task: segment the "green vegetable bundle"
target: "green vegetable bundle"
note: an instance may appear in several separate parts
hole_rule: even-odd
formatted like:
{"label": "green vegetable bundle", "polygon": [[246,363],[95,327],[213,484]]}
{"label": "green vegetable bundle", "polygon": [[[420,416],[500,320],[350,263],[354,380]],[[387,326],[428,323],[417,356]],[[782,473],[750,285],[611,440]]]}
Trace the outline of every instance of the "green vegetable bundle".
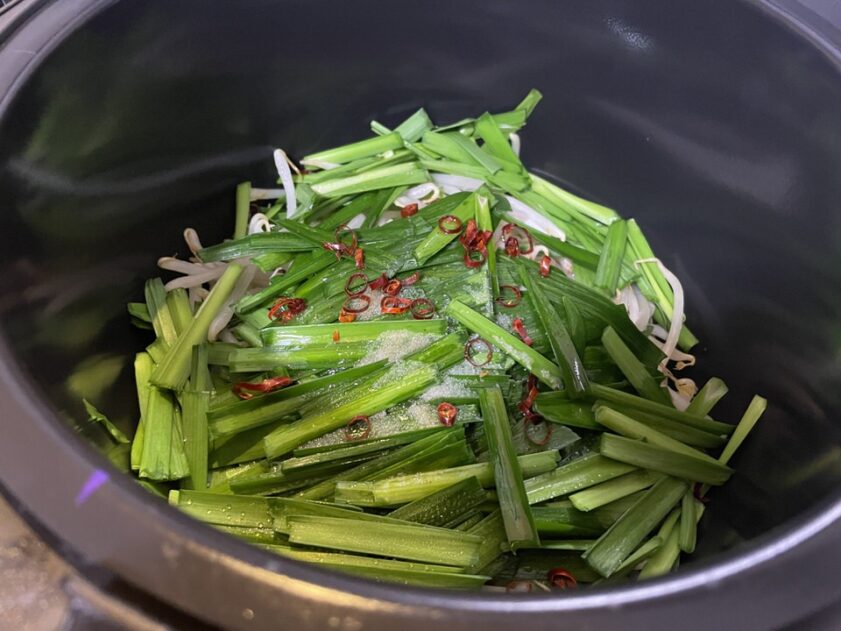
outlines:
{"label": "green vegetable bundle", "polygon": [[[695,358],[688,353],[697,341],[684,322],[684,296],[679,280],[655,258],[638,224],[528,171],[519,158],[519,133],[541,96],[534,90],[514,110],[436,127],[422,108],[393,130],[374,121],[369,139],[302,157],[303,172],[279,150],[274,154],[281,189],[255,189],[248,182],[237,187],[233,238],[204,248],[193,230],[185,231],[190,259],[161,258],[159,266],[180,276],[147,281],[143,301],[128,305],[134,323],[155,335],[134,360],[140,417],[127,460],[140,481],[195,518],[278,554],[379,580],[453,588],[548,589],[658,575],[677,567],[681,554],[693,552],[705,493],[734,474],[728,462],[766,407],[757,396],[736,426],[710,416],[727,387],[713,378],[698,393],[690,380],[676,375]],[[128,452],[128,437],[112,433],[121,453]],[[90,403],[91,418],[113,427]]]}

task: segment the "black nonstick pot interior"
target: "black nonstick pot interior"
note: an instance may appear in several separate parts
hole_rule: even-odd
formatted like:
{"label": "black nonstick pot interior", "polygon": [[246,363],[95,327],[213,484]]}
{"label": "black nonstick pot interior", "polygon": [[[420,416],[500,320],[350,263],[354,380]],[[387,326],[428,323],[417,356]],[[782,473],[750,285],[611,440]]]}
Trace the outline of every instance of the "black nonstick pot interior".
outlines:
{"label": "black nonstick pot interior", "polygon": [[[697,377],[722,376],[733,391],[718,416],[735,422],[754,391],[768,397],[770,410],[735,460],[736,477],[712,497],[696,557],[708,567],[766,537],[831,503],[841,480],[841,130],[841,76],[833,58],[757,4],[730,0],[641,2],[610,0],[583,2],[376,2],[149,0],[142,2],[74,2],[79,9],[108,4],[65,37],[58,33],[70,23],[42,22],[56,48],[47,55],[35,50],[20,80],[7,85],[0,126],[0,326],[7,350],[3,360],[51,410],[45,423],[65,422],[88,442],[99,439],[85,422],[80,400],[86,396],[130,432],[137,416],[130,362],[146,338],[130,326],[124,303],[142,295],[142,279],[154,274],[157,256],[185,252],[180,231],[191,225],[210,243],[231,231],[234,184],[243,179],[272,184],[271,148],[282,147],[293,156],[364,137],[371,118],[393,124],[423,104],[437,122],[508,108],[534,86],[545,96],[522,135],[526,164],[556,176],[571,189],[639,219],[659,255],[684,280],[691,326],[702,341]],[[8,449],[23,418],[5,417],[1,439]],[[39,444],[21,444],[36,474]],[[77,438],[67,437],[66,448],[91,459]]]}

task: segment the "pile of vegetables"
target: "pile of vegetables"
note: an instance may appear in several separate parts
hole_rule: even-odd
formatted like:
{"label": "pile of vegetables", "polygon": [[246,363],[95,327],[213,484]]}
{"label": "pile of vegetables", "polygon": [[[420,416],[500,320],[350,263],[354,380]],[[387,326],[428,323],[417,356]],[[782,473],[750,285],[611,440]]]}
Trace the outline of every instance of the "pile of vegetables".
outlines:
{"label": "pile of vegetables", "polygon": [[[692,554],[708,488],[724,484],[733,473],[728,462],[765,409],[765,399],[755,397],[736,426],[710,416],[728,388],[714,377],[699,390],[678,372],[696,360],[689,352],[698,341],[684,323],[684,294],[678,279],[656,258],[638,224],[528,171],[519,158],[519,133],[541,96],[533,90],[514,110],[436,127],[422,108],[393,130],[374,121],[371,138],[303,157],[298,168],[280,149],[274,153],[280,188],[237,187],[233,238],[204,247],[193,229],[184,231],[190,259],[161,258],[158,265],[176,276],[146,282],[144,301],[128,304],[133,323],[154,332],[154,339],[134,360],[140,420],[130,446],[131,467],[146,486],[192,517],[278,554],[375,579],[425,586],[523,591],[559,589],[661,575],[677,567],[682,553]],[[90,415],[108,422],[90,405]]]}

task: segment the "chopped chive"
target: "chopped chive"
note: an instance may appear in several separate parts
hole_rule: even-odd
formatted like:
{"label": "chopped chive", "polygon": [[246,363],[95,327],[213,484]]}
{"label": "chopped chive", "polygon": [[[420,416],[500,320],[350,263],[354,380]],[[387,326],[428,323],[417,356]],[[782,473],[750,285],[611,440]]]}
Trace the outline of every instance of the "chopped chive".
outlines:
{"label": "chopped chive", "polygon": [[605,241],[596,271],[595,286],[603,290],[611,298],[616,292],[624,258],[627,240],[627,223],[622,220],[615,220],[609,225]]}
{"label": "chopped chive", "polygon": [[142,449],[138,465],[139,476],[153,480],[177,480],[189,476],[189,467],[184,449],[179,413],[172,396],[169,392],[153,386],[149,388],[144,421],[144,429]]}
{"label": "chopped chive", "polygon": [[514,360],[536,376],[538,380],[555,389],[561,388],[562,382],[562,372],[556,365],[490,320],[458,301],[454,300],[449,303],[445,311],[469,330],[479,335],[495,346],[502,350]]}
{"label": "chopped chive", "polygon": [[319,162],[334,163],[340,164],[397,149],[403,148],[403,139],[400,134],[394,132],[386,135],[374,137],[332,149],[311,154],[304,156],[300,162],[305,165]]}
{"label": "chopped chive", "polygon": [[586,393],[589,387],[589,382],[585,369],[568,332],[561,318],[553,308],[540,286],[533,280],[524,267],[520,266],[519,270],[521,279],[527,291],[527,297],[535,310],[547,336],[557,364],[561,368],[565,390],[571,398],[577,398]]}
{"label": "chopped chive", "polygon": [[612,327],[606,327],[602,335],[601,341],[611,358],[618,366],[624,375],[642,397],[657,402],[665,404],[669,403],[668,395],[652,376],[643,363],[639,361]]}
{"label": "chopped chive", "polygon": [[174,344],[178,335],[166,299],[166,293],[163,283],[160,278],[154,278],[147,281],[145,285],[145,297],[147,307],[156,336],[165,343],[167,347]]}
{"label": "chopped chive", "polygon": [[202,342],[206,337],[212,320],[227,301],[236,282],[242,272],[243,267],[231,263],[211,290],[188,326],[153,372],[151,378],[151,382],[158,387],[173,389],[179,389],[183,386],[189,375],[192,347]]}
{"label": "chopped chive", "polygon": [[138,424],[132,442],[130,456],[130,468],[135,471],[139,470],[142,454],[145,435],[145,429],[149,395],[150,390],[149,379],[154,368],[154,363],[148,353],[139,353],[135,355],[134,365],[135,379],[139,409]]}
{"label": "chopped chive", "polygon": [[493,463],[495,486],[497,493],[509,544],[513,551],[520,547],[539,545],[539,539],[524,486],[522,474],[512,440],[511,429],[502,394],[498,387],[480,389],[479,398],[484,424],[484,433],[487,438],[491,462]]}
{"label": "chopped chive", "polygon": [[724,465],[670,450],[643,442],[609,434],[602,434],[600,441],[600,452],[606,457],[635,466],[652,470],[692,481],[698,481],[714,485],[720,485],[727,481],[732,473],[732,469]]}
{"label": "chopped chive", "polygon": [[179,287],[168,292],[166,296],[166,301],[172,320],[177,335],[180,335],[188,326],[193,317],[193,313],[191,308],[186,290]]}
{"label": "chopped chive", "polygon": [[591,384],[591,396],[597,399],[601,399],[612,405],[619,406],[620,412],[625,408],[643,411],[663,418],[683,423],[687,425],[716,435],[730,434],[735,430],[733,426],[703,417],[680,411],[672,407],[599,384]]}
{"label": "chopped chive", "polygon": [[688,554],[693,553],[696,545],[697,527],[697,514],[696,507],[697,501],[691,491],[687,491],[682,498],[678,539],[680,550]]}
{"label": "chopped chive", "polygon": [[679,501],[688,488],[687,483],[670,477],[664,477],[651,488],[609,528],[583,556],[589,565],[603,576],[608,577],[614,573],[658,523],[660,523]]}
{"label": "chopped chive", "polygon": [[248,229],[251,191],[251,183],[246,181],[239,184],[236,189],[236,199],[235,224],[233,238],[236,239],[246,236]]}
{"label": "chopped chive", "polygon": [[591,405],[550,396],[553,393],[540,393],[535,400],[533,407],[534,411],[549,421],[577,428],[600,430],[604,428],[597,422]]}
{"label": "chopped chive", "polygon": [[276,458],[292,450],[310,439],[342,426],[355,416],[362,415],[369,416],[412,397],[433,383],[437,375],[435,369],[425,365],[401,375],[399,368],[392,372],[381,385],[374,385],[348,402],[310,417],[302,419],[278,428],[266,435],[263,442],[267,458]]}
{"label": "chopped chive", "polygon": [[570,495],[569,499],[575,508],[581,511],[590,511],[652,486],[662,475],[643,470],[637,470],[605,482],[590,487]]}
{"label": "chopped chive", "polygon": [[698,448],[710,449],[723,446],[726,441],[725,437],[721,435],[716,435],[671,419],[629,408],[624,408],[615,404],[609,404],[601,400],[596,400],[593,408],[605,407],[613,409],[622,408],[623,414],[685,444]]}
{"label": "chopped chive", "polygon": [[687,413],[702,416],[708,414],[719,400],[728,393],[728,388],[722,379],[714,377],[707,381],[698,393],[693,398],[686,410]]}
{"label": "chopped chive", "polygon": [[553,471],[532,478],[526,481],[525,486],[530,504],[535,504],[580,490],[623,475],[633,471],[636,467],[620,462],[616,462],[598,454],[591,454],[575,460]]}
{"label": "chopped chive", "polygon": [[[383,333],[391,331],[409,331],[415,333],[440,335],[446,332],[446,321],[442,319],[428,319],[426,320],[366,321],[360,322],[286,326],[263,329],[260,333],[263,344],[270,347],[296,347],[323,344],[341,344],[353,342],[372,342]],[[334,333],[338,334],[338,341],[334,340]]]}
{"label": "chopped chive", "polygon": [[323,197],[333,198],[375,190],[423,183],[429,179],[426,169],[418,163],[404,163],[395,165],[382,167],[354,175],[313,184],[312,188],[315,193]]}
{"label": "chopped chive", "polygon": [[452,527],[453,522],[458,523],[462,522],[467,514],[474,512],[484,501],[486,493],[475,476],[456,483],[437,492],[404,505],[388,513],[388,517],[427,525],[443,527]]}
{"label": "chopped chive", "polygon": [[[407,503],[431,494],[466,478],[476,477],[484,487],[493,484],[493,466],[489,463],[474,464],[420,473],[413,475],[398,476],[373,482],[338,482],[336,486],[336,501],[344,501],[344,498],[353,499],[349,503],[365,506],[395,506]],[[524,478],[535,476],[555,468],[558,458],[558,452],[548,451],[519,456],[518,459]]]}
{"label": "chopped chive", "polygon": [[188,480],[190,489],[203,489],[207,487],[209,437],[207,417],[210,396],[209,392],[210,384],[207,368],[207,345],[198,345],[192,348],[191,374],[189,384],[181,394],[184,448],[190,474]]}
{"label": "chopped chive", "polygon": [[477,202],[477,194],[472,194],[450,212],[449,216],[456,219],[459,225],[448,231],[442,229],[440,223],[414,250],[415,259],[422,264],[457,238],[461,230],[461,226],[474,216]]}
{"label": "chopped chive", "polygon": [[478,536],[458,531],[418,525],[400,525],[338,518],[299,516],[289,519],[289,539],[291,543],[431,563],[446,565],[467,566],[477,560],[480,541]]}

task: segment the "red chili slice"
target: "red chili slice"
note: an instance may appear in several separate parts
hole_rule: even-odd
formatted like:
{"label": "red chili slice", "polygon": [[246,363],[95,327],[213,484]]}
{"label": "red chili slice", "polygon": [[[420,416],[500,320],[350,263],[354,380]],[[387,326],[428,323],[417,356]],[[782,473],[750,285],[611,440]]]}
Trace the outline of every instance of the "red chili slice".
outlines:
{"label": "red chili slice", "polygon": [[[352,253],[356,251],[358,244],[357,236],[354,230],[350,228],[346,224],[342,224],[335,229],[335,241],[343,247],[345,252]],[[351,238],[351,242],[348,246],[342,239],[345,232],[350,233]]]}
{"label": "red chili slice", "polygon": [[[530,254],[534,248],[534,241],[529,231],[525,228],[516,224],[509,223],[504,225],[501,232],[506,241],[506,252],[508,252],[508,241],[513,238],[517,246],[517,254],[508,254],[511,256],[515,256],[519,254]],[[527,240],[528,246],[524,249],[519,246],[523,240]]]}
{"label": "red chili slice", "polygon": [[411,203],[403,207],[400,212],[402,218],[406,218],[416,214],[419,208],[417,203]]}
{"label": "red chili slice", "polygon": [[513,257],[517,257],[520,253],[519,242],[517,238],[512,236],[507,238],[504,245],[505,251],[508,256]]}
{"label": "red chili slice", "polygon": [[438,221],[438,226],[441,231],[446,234],[458,234],[462,229],[463,223],[458,217],[451,215],[443,215]]}
{"label": "red chili slice", "polygon": [[459,237],[459,241],[466,247],[471,248],[479,232],[475,219],[469,219],[464,230],[463,234]]}
{"label": "red chili slice", "polygon": [[415,271],[410,275],[402,280],[403,287],[410,286],[414,284],[420,280],[421,276],[419,272]]}
{"label": "red chili slice", "polygon": [[[528,441],[537,446],[543,446],[547,444],[551,438],[552,434],[552,425],[540,416],[533,413],[531,413],[524,418],[524,432]],[[538,426],[539,425],[543,425],[545,429],[545,432],[542,438],[535,438],[529,430],[530,427]]]}
{"label": "red chili slice", "polygon": [[232,390],[234,394],[242,399],[251,399],[254,395],[251,393],[267,393],[290,385],[294,381],[290,377],[284,376],[280,377],[268,378],[258,383],[240,382],[233,384]]}
{"label": "red chili slice", "polygon": [[369,287],[373,290],[377,290],[381,289],[386,286],[389,280],[385,273],[383,273],[377,278],[369,283]]}
{"label": "red chili slice", "polygon": [[403,284],[401,280],[395,278],[389,281],[383,289],[383,293],[390,296],[395,296],[400,293]]}
{"label": "red chili slice", "polygon": [[577,588],[578,582],[572,573],[565,569],[560,567],[551,569],[547,574],[547,581],[553,586],[563,590],[570,588]]}
{"label": "red chili slice", "polygon": [[440,423],[448,427],[454,424],[458,414],[458,409],[453,405],[447,402],[441,402],[437,408],[437,413]]}
{"label": "red chili slice", "polygon": [[301,298],[296,298],[282,297],[269,309],[268,314],[269,319],[275,320],[280,319],[284,321],[289,321],[294,317],[302,312],[306,309],[306,301]]}
{"label": "red chili slice", "polygon": [[[517,306],[521,302],[522,296],[522,292],[518,287],[511,285],[500,285],[500,295],[496,300],[497,304],[506,308],[512,308]],[[513,298],[507,298],[502,295],[507,292],[513,293]]]}
{"label": "red chili slice", "polygon": [[[345,428],[345,441],[354,441],[363,440],[368,437],[371,431],[371,426],[369,416],[360,415],[351,419],[347,424]],[[362,429],[358,429],[361,425]]]}
{"label": "red chili slice", "polygon": [[368,295],[363,294],[358,296],[349,297],[345,300],[342,306],[342,311],[354,314],[360,313],[366,311],[370,306],[371,300]]}
{"label": "red chili slice", "polygon": [[513,328],[525,344],[529,346],[533,346],[533,341],[528,334],[526,330],[523,322],[521,318],[515,318],[512,323]]}
{"label": "red chili slice", "polygon": [[[464,350],[464,359],[474,366],[479,367],[486,365],[490,362],[493,356],[493,350],[490,344],[482,338],[474,337],[469,340],[465,345]],[[476,361],[477,355],[483,351],[476,352],[476,347],[484,347],[484,351],[487,356],[484,361]]]}
{"label": "red chili slice", "polygon": [[[472,269],[480,267],[486,261],[486,255],[479,250],[466,249],[464,255],[464,262],[465,266]],[[478,254],[478,258],[474,257]]]}
{"label": "red chili slice", "polygon": [[356,314],[348,312],[342,309],[339,314],[338,318],[339,322],[344,323],[353,322],[356,318]]}
{"label": "red chili slice", "polygon": [[354,257],[355,265],[357,269],[364,269],[365,265],[364,252],[363,248],[357,247],[354,251]]}
{"label": "red chili slice", "polygon": [[412,301],[411,310],[414,319],[431,319],[436,311],[434,304],[428,298],[419,298]]}
{"label": "red chili slice", "polygon": [[350,297],[355,297],[364,294],[368,287],[369,281],[367,275],[361,272],[357,272],[350,275],[347,280],[345,286],[345,293]]}
{"label": "red chili slice", "polygon": [[380,305],[381,313],[392,315],[397,315],[405,313],[411,308],[413,302],[412,300],[395,296],[386,296],[382,298]]}
{"label": "red chili slice", "polygon": [[542,277],[548,277],[550,273],[552,260],[548,255],[544,255],[540,261],[539,272]]}

